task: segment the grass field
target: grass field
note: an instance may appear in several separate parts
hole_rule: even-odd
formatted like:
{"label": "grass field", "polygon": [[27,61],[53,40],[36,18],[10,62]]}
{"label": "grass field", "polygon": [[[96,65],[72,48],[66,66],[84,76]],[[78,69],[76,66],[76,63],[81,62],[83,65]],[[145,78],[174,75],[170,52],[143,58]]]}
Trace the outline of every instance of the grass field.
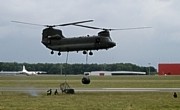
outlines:
{"label": "grass field", "polygon": [[[173,98],[173,93],[169,92],[95,92],[91,93],[85,92],[75,93],[74,95],[64,94],[46,96],[46,91],[39,93],[36,97],[30,94],[25,92],[20,92],[4,91],[0,90],[0,110],[180,110],[180,98]],[[68,76],[67,81],[71,87],[76,88],[180,88],[180,76],[123,76],[95,77],[91,77],[91,82],[89,85],[85,85],[81,84],[81,76]],[[30,77],[26,76],[0,76],[0,88],[5,87],[19,87],[42,88],[58,88],[59,84],[64,82],[64,76],[34,76]]]}

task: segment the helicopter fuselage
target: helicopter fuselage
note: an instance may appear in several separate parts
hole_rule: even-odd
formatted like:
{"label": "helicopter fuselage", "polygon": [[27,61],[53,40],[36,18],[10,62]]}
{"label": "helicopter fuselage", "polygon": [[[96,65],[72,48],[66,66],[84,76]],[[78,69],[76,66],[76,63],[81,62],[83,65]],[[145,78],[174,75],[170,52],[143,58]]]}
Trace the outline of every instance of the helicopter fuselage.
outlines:
{"label": "helicopter fuselage", "polygon": [[108,49],[114,47],[116,44],[114,42],[113,43],[109,37],[90,36],[84,36],[82,37],[66,38],[49,38],[42,40],[42,43],[48,48],[55,51],[61,51],[59,52],[70,51],[76,51],[91,50]]}
{"label": "helicopter fuselage", "polygon": [[102,31],[97,34],[99,35],[93,36],[84,36],[80,37],[66,38],[62,35],[62,31],[57,29],[49,28],[47,28],[43,30],[43,32],[42,43],[48,48],[53,51],[65,52],[74,51],[83,51],[104,49],[108,49],[114,47],[116,44],[111,40],[110,36],[109,31]]}

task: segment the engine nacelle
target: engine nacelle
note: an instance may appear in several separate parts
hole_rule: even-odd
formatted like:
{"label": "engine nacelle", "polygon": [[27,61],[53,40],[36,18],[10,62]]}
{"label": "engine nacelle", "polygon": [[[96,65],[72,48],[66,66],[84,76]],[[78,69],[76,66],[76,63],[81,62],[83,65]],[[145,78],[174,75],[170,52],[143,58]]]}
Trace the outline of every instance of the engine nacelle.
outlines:
{"label": "engine nacelle", "polygon": [[83,76],[82,81],[83,84],[89,84],[90,82],[90,78],[87,76]]}

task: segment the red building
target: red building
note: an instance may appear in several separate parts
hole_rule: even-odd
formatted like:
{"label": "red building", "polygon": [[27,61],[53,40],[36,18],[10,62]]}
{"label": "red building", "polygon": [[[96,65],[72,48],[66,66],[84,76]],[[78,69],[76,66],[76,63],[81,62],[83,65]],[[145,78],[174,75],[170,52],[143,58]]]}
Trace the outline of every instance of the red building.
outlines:
{"label": "red building", "polygon": [[159,64],[158,67],[158,74],[161,75],[180,75],[180,63],[178,64]]}

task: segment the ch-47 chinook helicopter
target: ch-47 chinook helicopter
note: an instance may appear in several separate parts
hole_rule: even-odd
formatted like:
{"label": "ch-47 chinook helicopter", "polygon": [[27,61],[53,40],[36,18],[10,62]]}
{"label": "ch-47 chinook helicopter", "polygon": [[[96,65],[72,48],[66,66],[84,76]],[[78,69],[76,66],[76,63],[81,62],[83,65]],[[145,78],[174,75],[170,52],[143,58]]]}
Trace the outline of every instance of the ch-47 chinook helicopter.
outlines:
{"label": "ch-47 chinook helicopter", "polygon": [[[51,54],[54,54],[54,51],[58,51],[58,55],[61,55],[61,52],[79,51],[83,51],[83,54],[87,54],[88,50],[89,51],[89,55],[93,55],[93,54],[92,50],[96,50],[113,48],[115,45],[116,47],[116,43],[112,41],[112,40],[110,37],[110,31],[117,30],[127,30],[136,29],[151,28],[149,27],[139,27],[133,28],[115,29],[111,29],[101,28],[89,26],[83,25],[79,25],[82,23],[91,22],[94,20],[85,20],[87,21],[83,21],[68,23],[56,25],[46,25],[36,24],[24,22],[17,21],[13,21],[11,22],[26,24],[31,25],[44,26],[48,28],[43,29],[42,36],[42,41],[41,41],[45,46],[51,50]],[[53,27],[63,26],[67,26],[70,25],[76,26],[93,29],[101,30],[103,30],[99,32],[98,35],[88,36],[79,37],[69,38],[64,37],[61,30],[60,29],[56,29]]]}
{"label": "ch-47 chinook helicopter", "polygon": [[[113,48],[116,44],[117,43],[113,42],[110,36],[110,31],[119,30],[128,30],[137,29],[152,28],[150,27],[138,27],[132,28],[116,29],[112,29],[102,28],[90,26],[84,25],[79,25],[82,23],[91,22],[94,20],[85,20],[87,21],[83,21],[68,23],[56,25],[46,25],[36,24],[24,22],[16,21],[12,21],[12,22],[25,24],[32,25],[43,26],[48,28],[43,29],[42,36],[42,41],[41,41],[45,46],[51,50],[51,54],[54,54],[54,51],[58,51],[58,55],[61,55],[61,52],[79,51],[83,51],[83,54],[88,54],[87,52],[89,51],[89,55],[93,55],[93,54],[92,50],[96,50]],[[68,38],[64,37],[61,30],[60,29],[56,29],[53,27],[63,26],[67,26],[70,25],[77,26],[81,27],[88,28],[92,29],[101,30],[97,35],[89,36],[90,35],[81,37]],[[82,79],[82,83],[85,84],[89,84],[90,82],[90,80],[88,76],[84,76]]]}

